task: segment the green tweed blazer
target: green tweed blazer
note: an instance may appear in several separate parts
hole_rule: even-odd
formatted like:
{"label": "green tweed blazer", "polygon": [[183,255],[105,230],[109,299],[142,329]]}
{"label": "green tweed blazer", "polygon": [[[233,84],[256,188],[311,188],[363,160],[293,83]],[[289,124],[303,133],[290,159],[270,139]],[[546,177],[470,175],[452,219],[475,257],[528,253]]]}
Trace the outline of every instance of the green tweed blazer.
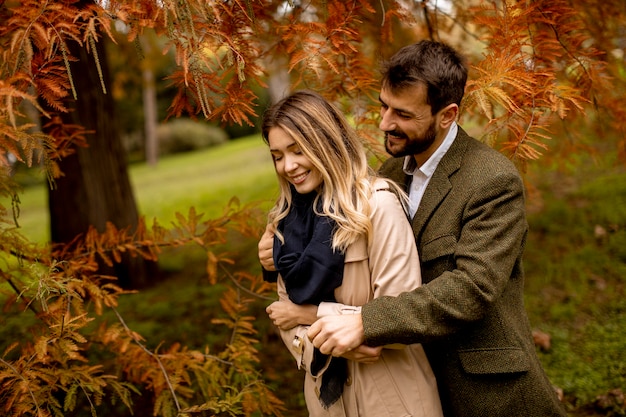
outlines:
{"label": "green tweed blazer", "polygon": [[[522,264],[522,256],[528,229],[525,213],[524,190],[522,179],[513,163],[500,153],[468,136],[460,127],[455,141],[440,162],[429,183],[412,223],[421,263],[423,286],[397,297],[380,297],[363,306],[362,313],[366,344],[374,346],[396,343],[422,343],[438,381],[439,392],[446,417],[541,417],[566,415],[537,357],[523,300],[524,278]],[[380,170],[383,175],[407,187],[411,178],[402,171],[403,158],[391,158],[384,163]]]}

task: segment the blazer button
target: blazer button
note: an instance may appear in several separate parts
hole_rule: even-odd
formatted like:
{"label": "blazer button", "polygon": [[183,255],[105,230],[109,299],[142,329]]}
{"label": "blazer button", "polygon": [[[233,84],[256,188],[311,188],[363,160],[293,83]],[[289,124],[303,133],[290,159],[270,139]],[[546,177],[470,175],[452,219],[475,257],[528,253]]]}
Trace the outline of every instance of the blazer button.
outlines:
{"label": "blazer button", "polygon": [[350,386],[352,383],[352,378],[350,377],[349,376],[346,380],[345,385]]}

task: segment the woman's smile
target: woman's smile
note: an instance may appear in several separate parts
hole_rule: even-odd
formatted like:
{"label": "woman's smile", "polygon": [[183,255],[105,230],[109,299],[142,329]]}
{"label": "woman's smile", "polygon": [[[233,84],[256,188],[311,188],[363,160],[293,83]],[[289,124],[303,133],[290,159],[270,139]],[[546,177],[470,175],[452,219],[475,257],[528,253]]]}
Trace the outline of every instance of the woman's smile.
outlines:
{"label": "woman's smile", "polygon": [[289,177],[290,181],[291,182],[295,185],[299,184],[305,181],[308,176],[310,172],[311,171],[307,171],[307,172],[300,174],[299,174],[295,176],[291,176]]}

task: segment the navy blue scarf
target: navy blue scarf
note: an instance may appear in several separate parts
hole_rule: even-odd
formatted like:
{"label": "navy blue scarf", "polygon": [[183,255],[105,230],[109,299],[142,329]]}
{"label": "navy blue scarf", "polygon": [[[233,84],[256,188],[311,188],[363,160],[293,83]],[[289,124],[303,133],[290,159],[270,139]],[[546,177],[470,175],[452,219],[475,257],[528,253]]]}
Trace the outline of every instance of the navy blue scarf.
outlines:
{"label": "navy blue scarf", "polygon": [[328,217],[324,217],[314,214],[313,203],[316,196],[315,192],[304,195],[298,194],[293,190],[292,207],[286,217],[280,221],[278,227],[284,238],[284,244],[280,242],[278,238],[274,238],[273,254],[276,268],[284,280],[287,292],[291,301],[297,304],[318,304],[323,301],[335,301],[334,290],[341,285],[343,279],[344,259],[344,253],[332,249],[332,237],[335,226],[335,222]]}
{"label": "navy blue scarf", "polygon": [[[287,216],[279,222],[278,228],[284,236],[284,244],[276,237],[274,238],[273,255],[276,268],[282,277],[290,300],[296,304],[318,304],[323,301],[335,301],[334,290],[342,284],[345,257],[343,252],[332,250],[332,240],[335,222],[327,217],[316,215],[313,209],[313,204],[317,193],[299,194],[292,188],[292,206]],[[333,358],[323,375],[320,393],[320,401],[326,409],[340,398],[347,375],[347,361],[343,358]],[[315,349],[311,372],[315,375],[322,369],[328,357]]]}

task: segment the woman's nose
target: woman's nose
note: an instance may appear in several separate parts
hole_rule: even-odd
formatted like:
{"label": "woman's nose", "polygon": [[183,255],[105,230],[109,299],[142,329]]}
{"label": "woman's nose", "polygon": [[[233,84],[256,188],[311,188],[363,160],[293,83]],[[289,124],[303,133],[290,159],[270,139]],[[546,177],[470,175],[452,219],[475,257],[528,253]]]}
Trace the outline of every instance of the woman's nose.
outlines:
{"label": "woman's nose", "polygon": [[298,165],[296,158],[292,156],[285,156],[285,171],[287,172],[291,172],[297,169]]}

